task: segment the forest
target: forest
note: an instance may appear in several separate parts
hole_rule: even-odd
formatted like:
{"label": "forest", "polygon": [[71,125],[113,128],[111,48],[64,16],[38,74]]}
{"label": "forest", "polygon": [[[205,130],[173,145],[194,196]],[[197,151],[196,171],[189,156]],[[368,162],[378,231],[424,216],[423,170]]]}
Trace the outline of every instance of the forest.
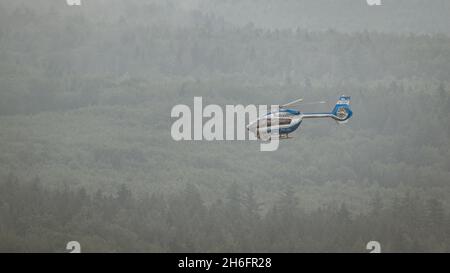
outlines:
{"label": "forest", "polygon": [[0,212],[2,226],[0,251],[37,252],[65,252],[65,243],[76,237],[81,244],[83,252],[275,252],[366,252],[367,239],[374,238],[382,242],[382,250],[386,252],[448,252],[450,240],[449,215],[444,210],[442,202],[435,199],[424,200],[416,195],[396,196],[392,205],[386,206],[378,195],[371,200],[371,210],[364,214],[350,213],[345,202],[337,206],[330,204],[311,211],[306,211],[298,206],[298,200],[291,185],[286,186],[276,201],[263,214],[252,185],[244,188],[235,183],[231,184],[224,196],[207,205],[203,200],[196,186],[188,184],[178,192],[170,194],[148,193],[137,199],[124,184],[119,186],[115,195],[103,195],[100,190],[90,196],[83,188],[77,191],[66,189],[47,191],[37,177],[28,183],[21,183],[12,175],[0,185],[0,196],[3,203]]}
{"label": "forest", "polygon": [[[363,1],[300,1],[246,0],[239,1],[173,0],[168,1],[114,0],[83,1],[81,6],[69,6],[63,1],[37,0],[0,1],[0,252],[64,252],[67,241],[79,241],[85,252],[366,252],[366,242],[379,241],[383,252],[449,252],[450,242],[450,39],[448,32],[450,5],[447,1],[383,1],[383,7],[370,7]],[[309,120],[274,152],[260,152],[257,141],[174,141],[170,136],[172,106],[179,104],[192,105],[194,96],[201,96],[205,104],[280,104],[302,97],[308,102],[326,100],[326,105],[302,105],[301,111],[329,111],[341,94],[351,95],[354,115],[347,125],[338,125],[332,120]]]}

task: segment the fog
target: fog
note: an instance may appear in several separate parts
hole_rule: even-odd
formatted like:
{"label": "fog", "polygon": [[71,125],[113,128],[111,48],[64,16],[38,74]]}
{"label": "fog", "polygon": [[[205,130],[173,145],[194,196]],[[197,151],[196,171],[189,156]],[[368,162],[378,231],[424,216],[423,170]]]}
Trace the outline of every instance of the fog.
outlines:
{"label": "fog", "polygon": [[[450,2],[442,0],[381,0],[382,6],[371,6],[362,0],[285,0],[199,0],[193,1],[81,0],[81,6],[70,6],[63,0],[0,0],[0,252],[65,252],[68,241],[78,241],[84,252],[367,252],[366,243],[376,239],[384,252],[446,252],[450,250],[450,48],[449,26]],[[351,96],[352,117],[347,124],[338,124],[332,119],[308,119],[272,152],[261,152],[259,141],[175,141],[171,135],[171,109],[183,103],[193,109],[194,97],[202,97],[204,105],[278,105],[300,98],[306,102],[294,108],[306,112],[330,111],[342,93]],[[308,103],[324,100],[325,104]]]}

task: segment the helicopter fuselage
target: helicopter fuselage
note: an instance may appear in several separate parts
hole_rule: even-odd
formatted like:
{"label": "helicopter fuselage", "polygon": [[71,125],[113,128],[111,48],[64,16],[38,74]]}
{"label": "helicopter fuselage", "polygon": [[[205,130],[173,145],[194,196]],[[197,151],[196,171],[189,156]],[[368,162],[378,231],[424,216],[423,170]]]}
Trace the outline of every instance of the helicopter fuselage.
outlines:
{"label": "helicopter fuselage", "polygon": [[[289,133],[291,133],[298,129],[304,118],[331,118],[339,124],[346,123],[353,113],[350,108],[350,97],[342,95],[334,107],[330,112],[316,112],[310,113],[302,112],[293,109],[281,108],[278,111],[270,112],[246,126],[249,131],[256,135],[258,139],[266,139],[276,135],[282,138],[285,137],[287,138]],[[288,104],[292,106],[292,103]]]}

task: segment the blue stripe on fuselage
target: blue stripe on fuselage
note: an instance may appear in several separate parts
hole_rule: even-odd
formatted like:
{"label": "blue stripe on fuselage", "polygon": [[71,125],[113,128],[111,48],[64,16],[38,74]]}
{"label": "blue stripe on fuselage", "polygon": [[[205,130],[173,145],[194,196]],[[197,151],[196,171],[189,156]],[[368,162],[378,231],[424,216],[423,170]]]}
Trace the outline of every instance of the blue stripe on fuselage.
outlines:
{"label": "blue stripe on fuselage", "polygon": [[284,128],[280,128],[279,130],[279,134],[286,134],[290,133],[294,131],[298,128],[302,121],[301,121],[296,124],[292,126]]}

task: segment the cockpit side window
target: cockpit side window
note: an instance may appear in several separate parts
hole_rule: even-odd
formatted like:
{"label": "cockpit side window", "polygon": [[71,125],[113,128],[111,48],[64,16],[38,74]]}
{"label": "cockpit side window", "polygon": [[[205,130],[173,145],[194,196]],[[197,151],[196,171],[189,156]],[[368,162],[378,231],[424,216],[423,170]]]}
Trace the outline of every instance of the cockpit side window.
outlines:
{"label": "cockpit side window", "polygon": [[[263,119],[258,121],[258,127],[271,127],[272,125],[272,119]],[[289,118],[279,118],[278,121],[278,125],[287,125],[291,123],[291,119]]]}

